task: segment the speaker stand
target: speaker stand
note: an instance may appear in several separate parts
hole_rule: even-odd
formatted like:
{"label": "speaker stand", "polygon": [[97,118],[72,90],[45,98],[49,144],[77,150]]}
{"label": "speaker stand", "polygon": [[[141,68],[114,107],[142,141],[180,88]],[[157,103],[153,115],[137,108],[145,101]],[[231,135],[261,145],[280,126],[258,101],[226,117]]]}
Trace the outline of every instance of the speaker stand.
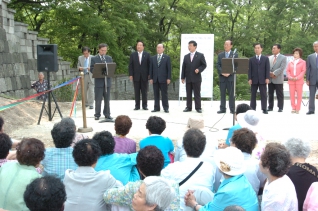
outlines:
{"label": "speaker stand", "polygon": [[[42,107],[38,121],[38,125],[40,125],[41,117],[42,119],[43,110],[45,110],[49,118],[49,121],[52,121],[54,115],[56,111],[57,110],[58,110],[60,117],[63,118],[62,114],[56,100],[54,95],[52,91],[51,91],[46,94],[48,94],[46,98],[43,100]],[[54,101],[56,107],[55,108],[53,114],[51,112],[51,96]],[[51,88],[50,83],[50,72],[47,72],[48,89],[50,89]],[[46,100],[47,98],[48,100],[48,111],[45,106]]]}

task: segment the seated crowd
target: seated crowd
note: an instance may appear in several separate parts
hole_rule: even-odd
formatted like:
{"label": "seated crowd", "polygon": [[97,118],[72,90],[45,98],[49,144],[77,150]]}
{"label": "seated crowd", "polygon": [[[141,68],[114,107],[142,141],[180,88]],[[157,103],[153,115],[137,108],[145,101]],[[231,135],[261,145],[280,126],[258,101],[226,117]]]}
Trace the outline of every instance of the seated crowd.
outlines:
{"label": "seated crowd", "polygon": [[[107,210],[118,211],[144,211],[148,210],[161,211],[165,210],[174,211],[182,210],[187,211],[200,210],[223,211],[270,211],[274,210],[293,211],[313,211],[318,209],[318,169],[305,161],[311,151],[310,143],[297,138],[292,138],[281,143],[272,142],[267,145],[257,126],[260,120],[258,114],[245,104],[239,104],[236,109],[236,119],[239,123],[230,129],[225,143],[218,143],[204,125],[203,119],[189,119],[183,138],[175,143],[175,148],[172,139],[162,135],[166,127],[166,122],[159,116],[150,116],[146,123],[149,136],[137,142],[126,137],[133,125],[129,116],[121,115],[115,119],[115,136],[107,131],[96,132],[92,138],[76,133],[75,121],[70,118],[64,118],[53,126],[51,134],[55,148],[45,148],[43,142],[34,138],[25,138],[20,141],[12,140],[4,131],[4,121],[0,116],[0,211],[16,211],[20,210],[41,211],[78,211],[82,210],[103,211]],[[138,143],[141,150],[137,151]]]}

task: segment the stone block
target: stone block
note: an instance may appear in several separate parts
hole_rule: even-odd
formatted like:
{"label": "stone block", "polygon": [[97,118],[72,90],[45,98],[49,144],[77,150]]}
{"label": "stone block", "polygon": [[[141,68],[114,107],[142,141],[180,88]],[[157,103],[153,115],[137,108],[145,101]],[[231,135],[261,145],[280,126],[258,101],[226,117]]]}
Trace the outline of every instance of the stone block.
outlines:
{"label": "stone block", "polygon": [[[35,59],[33,57],[33,53],[31,49],[30,52],[27,52],[28,59]],[[29,48],[33,48],[31,47],[26,47]]]}
{"label": "stone block", "polygon": [[17,90],[18,89],[17,86],[16,77],[10,77],[11,80],[12,90]]}
{"label": "stone block", "polygon": [[21,75],[20,77],[22,88],[23,89],[25,89],[29,87],[30,89],[30,85],[28,84],[30,84],[30,80],[27,80],[27,77],[25,75]]}
{"label": "stone block", "polygon": [[7,41],[5,39],[4,44],[4,51],[5,53],[9,53],[10,51],[9,46]]}
{"label": "stone block", "polygon": [[6,31],[2,28],[0,28],[0,40],[6,40]]}
{"label": "stone block", "polygon": [[29,62],[28,61],[27,53],[23,52],[19,54],[23,55],[22,56],[24,64],[25,63]]}
{"label": "stone block", "polygon": [[7,91],[6,88],[5,79],[4,78],[0,78],[0,92],[6,92]]}
{"label": "stone block", "polygon": [[[23,45],[20,45],[20,52],[22,53],[26,53],[27,52],[27,47]],[[26,54],[26,55],[27,55],[28,54]]]}
{"label": "stone block", "polygon": [[30,80],[32,81],[36,81],[37,79],[37,73],[36,75],[34,70],[29,70]]}
{"label": "stone block", "polygon": [[15,97],[18,99],[20,99],[25,97],[24,92],[24,90],[16,90],[15,93]]}
{"label": "stone block", "polygon": [[15,76],[24,75],[25,75],[25,71],[24,64],[22,63],[14,63],[13,65],[13,69]]}
{"label": "stone block", "polygon": [[26,45],[26,39],[20,38],[20,42],[19,40],[20,45]]}
{"label": "stone block", "polygon": [[0,65],[4,64],[3,63],[3,53],[0,52]]}
{"label": "stone block", "polygon": [[12,87],[11,78],[10,77],[6,77],[5,80],[6,87],[7,91],[13,90]]}
{"label": "stone block", "polygon": [[28,24],[27,24],[20,22],[15,22],[15,31],[20,32],[24,32],[25,34],[28,30],[27,27],[28,29]]}
{"label": "stone block", "polygon": [[21,80],[19,76],[17,76],[15,77],[16,85],[16,89],[22,89],[22,85]]}
{"label": "stone block", "polygon": [[25,39],[25,44],[27,47],[31,47],[32,45],[32,41],[28,39]]}
{"label": "stone block", "polygon": [[5,77],[4,73],[3,66],[4,65],[0,64],[0,78],[4,78]]}
{"label": "stone block", "polygon": [[0,40],[0,52],[4,52],[5,47],[4,46],[4,40]]}

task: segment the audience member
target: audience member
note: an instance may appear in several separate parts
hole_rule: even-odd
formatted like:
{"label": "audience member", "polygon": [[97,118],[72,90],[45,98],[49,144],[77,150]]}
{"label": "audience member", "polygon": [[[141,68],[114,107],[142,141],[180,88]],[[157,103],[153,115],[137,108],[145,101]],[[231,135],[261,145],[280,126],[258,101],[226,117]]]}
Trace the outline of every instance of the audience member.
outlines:
{"label": "audience member", "polygon": [[56,148],[46,148],[45,158],[42,162],[43,168],[43,176],[50,175],[58,177],[62,180],[64,179],[65,171],[68,169],[76,170],[77,166],[72,156],[73,149],[71,146],[72,141],[75,135],[74,120],[68,117],[69,118],[64,118],[58,123],[56,123],[51,131],[52,138]]}
{"label": "audience member", "polygon": [[[157,147],[153,146],[147,146],[140,150],[137,156],[137,167],[139,171],[141,178],[143,179],[150,176],[159,176],[164,164],[164,157],[161,151]],[[129,207],[131,211],[133,210],[132,203],[135,194],[138,190],[140,186],[143,182],[142,180],[134,182],[130,182],[123,187],[115,188],[108,189],[104,194],[104,199],[107,204],[111,204],[119,206]],[[173,181],[169,180],[170,185],[175,189],[176,195],[170,205],[166,210],[175,211],[179,211],[180,201],[179,194],[179,188],[178,184]]]}
{"label": "audience member", "polygon": [[[161,171],[161,176],[176,181],[180,186],[179,190],[180,192],[180,206],[182,210],[186,208],[183,198],[188,190],[195,190],[201,188],[206,188],[212,192],[214,179],[215,175],[215,167],[208,162],[203,162],[200,157],[205,148],[206,144],[206,138],[204,134],[198,129],[191,128],[184,134],[183,141],[183,145],[185,152],[186,150],[187,158],[182,162],[177,162],[169,164],[168,166]],[[187,177],[190,176],[190,178]]]}
{"label": "audience member", "polygon": [[271,143],[267,144],[263,153],[260,160],[260,170],[267,176],[267,181],[264,188],[261,205],[261,211],[276,210],[286,210],[291,211],[298,210],[297,196],[294,185],[290,179],[286,174],[291,164],[290,154],[284,146],[278,143]]}
{"label": "audience member", "polygon": [[244,174],[252,186],[256,194],[258,194],[260,189],[264,187],[266,179],[266,176],[260,171],[259,166],[259,162],[256,160],[252,158],[251,154],[257,143],[257,140],[255,135],[254,132],[246,128],[245,128],[240,129],[235,131],[231,140],[231,146],[233,146],[241,150],[244,156],[244,164],[246,168]]}
{"label": "audience member", "polygon": [[165,130],[166,126],[166,122],[160,117],[154,116],[150,116],[147,121],[146,125],[146,129],[148,129],[149,133],[150,136],[141,140],[139,144],[140,145],[140,149],[144,148],[146,146],[153,145],[160,149],[162,152],[165,158],[164,167],[166,167],[170,162],[169,153],[174,151],[174,147],[172,141],[167,137],[162,136],[161,133]]}
{"label": "audience member", "polygon": [[4,164],[11,161],[11,162],[14,160],[8,160],[7,157],[11,148],[12,148],[12,142],[10,138],[7,134],[3,133],[0,133],[0,167]]}
{"label": "audience member", "polygon": [[136,167],[136,159],[137,153],[129,154],[124,154],[114,153],[115,142],[113,137],[111,133],[107,131],[104,131],[97,133],[93,136],[93,140],[97,141],[101,149],[101,156],[98,160],[95,169],[96,171],[105,170],[110,170],[111,175],[116,179],[123,183],[124,185],[131,181],[135,181],[140,180],[140,176]]}
{"label": "audience member", "polygon": [[176,195],[175,191],[171,186],[169,182],[163,178],[158,176],[150,176],[146,178],[145,178],[143,182],[140,186],[137,192],[136,192],[132,201],[132,206],[134,210],[135,211],[145,211],[145,210],[149,211],[153,210],[154,211],[162,211],[169,207],[169,206]]}
{"label": "audience member", "polygon": [[115,126],[116,136],[114,136],[114,138],[116,143],[114,151],[116,153],[128,153],[126,154],[135,153],[136,151],[136,142],[133,140],[126,137],[126,136],[129,132],[132,126],[132,122],[130,118],[128,116],[124,115],[120,115],[116,117],[115,122]]}
{"label": "audience member", "polygon": [[207,204],[203,206],[197,202],[192,190],[194,189],[189,189],[185,196],[185,201],[186,205],[196,210],[205,211],[203,210],[223,211],[226,207],[234,204],[240,206],[249,211],[258,211],[259,209],[257,197],[252,187],[243,173],[245,172],[244,157],[241,151],[234,147],[228,147],[228,148],[219,150],[216,154],[215,159],[216,164],[222,173],[225,179],[224,179],[215,195],[213,200]]}
{"label": "audience member", "polygon": [[63,184],[60,179],[52,176],[44,176],[46,177],[39,178],[32,181],[26,188],[24,195],[24,200],[28,208],[32,211],[60,211],[64,209],[64,203],[66,200],[66,195],[65,188]]}
{"label": "audience member", "polygon": [[313,182],[315,183],[312,183],[307,193],[303,206],[302,210],[305,211],[318,211],[318,199],[317,201],[318,195],[318,182]]}
{"label": "audience member", "polygon": [[33,180],[42,176],[35,169],[40,163],[40,161],[44,158],[45,154],[44,155],[45,150],[44,145],[40,140],[31,138],[22,140],[17,146],[17,158],[18,162],[13,162],[7,163],[0,168],[0,206],[1,208],[13,211],[20,210],[28,210],[25,203],[23,199],[23,195],[27,185]]}
{"label": "audience member", "polygon": [[[206,137],[206,145],[204,150],[200,157],[201,158],[212,163],[213,157],[215,152],[218,148],[218,140],[217,140],[212,137],[208,135],[210,135],[209,131],[205,128],[204,124],[204,120],[201,118],[189,118],[188,121],[186,130],[193,128],[194,128],[198,129],[202,131]],[[177,143],[177,148],[176,146],[174,161],[183,161],[185,160],[187,156],[183,146],[183,139],[179,139]]]}
{"label": "audience member", "polygon": [[297,138],[291,138],[284,143],[284,145],[291,155],[291,159],[292,165],[288,171],[287,175],[291,180],[295,186],[298,202],[298,209],[301,211],[303,207],[303,203],[306,197],[307,192],[309,188],[313,182],[318,182],[318,170],[313,166],[308,163],[306,163],[306,159],[309,155],[311,151],[310,143]]}
{"label": "audience member", "polygon": [[[15,160],[16,158],[16,151],[9,151],[9,153],[6,158],[8,160]],[[4,123],[5,123],[3,118],[0,115],[0,134],[5,132],[4,129]],[[12,143],[12,145],[10,149],[12,148],[15,149],[17,145],[20,141],[14,140],[11,138],[10,139]]]}
{"label": "audience member", "polygon": [[79,167],[75,170],[70,169],[66,170],[65,174],[64,183],[67,196],[67,199],[65,203],[65,211],[91,210],[98,211],[103,211],[110,208],[104,202],[103,198],[103,194],[107,189],[115,187],[121,186],[120,182],[115,179],[110,173],[109,171],[101,171],[97,172],[93,169],[96,165],[97,161],[101,154],[101,150],[97,142],[93,140],[89,139],[85,139],[80,141],[76,144],[72,153],[76,163]]}
{"label": "audience member", "polygon": [[232,205],[227,207],[222,211],[247,211],[245,209],[239,206],[235,205]]}

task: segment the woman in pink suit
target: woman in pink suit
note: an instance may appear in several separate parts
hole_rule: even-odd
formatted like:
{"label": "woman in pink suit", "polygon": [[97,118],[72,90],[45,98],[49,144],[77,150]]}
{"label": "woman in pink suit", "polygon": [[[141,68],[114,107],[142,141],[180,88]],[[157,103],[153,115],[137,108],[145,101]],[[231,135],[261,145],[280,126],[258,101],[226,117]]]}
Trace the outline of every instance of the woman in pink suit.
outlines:
{"label": "woman in pink suit", "polygon": [[[301,106],[303,89],[304,79],[304,75],[306,72],[306,63],[307,62],[302,59],[301,60],[302,54],[303,52],[301,48],[295,48],[293,51],[294,60],[289,63],[286,70],[287,74],[288,81],[289,87],[291,104],[292,108],[292,113],[294,113],[298,114]],[[295,95],[297,96],[296,102],[295,99]]]}

